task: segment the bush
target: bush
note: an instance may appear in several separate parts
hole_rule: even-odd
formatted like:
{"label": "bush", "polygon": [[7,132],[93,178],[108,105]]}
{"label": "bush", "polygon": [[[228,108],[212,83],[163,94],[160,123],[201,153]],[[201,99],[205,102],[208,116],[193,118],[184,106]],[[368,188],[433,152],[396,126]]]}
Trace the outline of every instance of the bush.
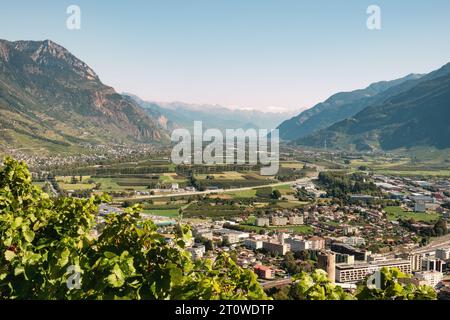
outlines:
{"label": "bush", "polygon": [[157,233],[155,225],[150,221],[141,221],[138,206],[129,207],[123,214],[112,214],[107,216],[100,236],[94,237],[91,233],[97,227],[95,220],[100,202],[108,201],[107,197],[92,197],[88,199],[62,198],[52,199],[39,188],[31,184],[31,176],[25,164],[7,157],[0,175],[0,299],[268,299],[253,272],[240,268],[227,254],[219,255],[215,261],[208,260],[192,262],[190,253],[185,250],[185,244],[190,238],[190,230],[185,226],[178,226],[178,232],[173,245],[169,245],[162,236]]}

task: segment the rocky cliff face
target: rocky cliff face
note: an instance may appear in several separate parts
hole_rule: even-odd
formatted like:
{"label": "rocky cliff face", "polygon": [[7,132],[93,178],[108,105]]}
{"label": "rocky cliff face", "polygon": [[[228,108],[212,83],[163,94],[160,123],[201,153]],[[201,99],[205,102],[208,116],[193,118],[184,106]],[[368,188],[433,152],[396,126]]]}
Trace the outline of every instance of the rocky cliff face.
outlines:
{"label": "rocky cliff face", "polygon": [[132,100],[117,94],[114,89],[103,84],[94,70],[63,47],[51,41],[23,41],[11,42],[0,39],[0,129],[4,133],[0,138],[0,143],[28,147],[35,142],[51,148],[52,143],[57,145],[66,144],[70,145],[85,142],[97,143],[150,142],[166,139],[168,135],[161,125]]}

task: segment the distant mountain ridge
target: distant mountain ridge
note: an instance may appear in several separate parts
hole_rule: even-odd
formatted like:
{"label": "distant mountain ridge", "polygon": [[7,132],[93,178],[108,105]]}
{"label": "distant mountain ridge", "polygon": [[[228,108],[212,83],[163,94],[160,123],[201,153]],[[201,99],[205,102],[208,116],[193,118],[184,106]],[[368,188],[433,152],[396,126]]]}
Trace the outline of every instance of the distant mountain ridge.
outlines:
{"label": "distant mountain ridge", "polygon": [[422,146],[441,148],[450,148],[450,63],[422,77],[419,81],[405,82],[404,87],[408,89],[391,96],[380,103],[369,106],[354,116],[334,124],[328,128],[324,129],[305,137],[299,139],[294,143],[308,146],[323,147],[326,142],[327,147],[343,149],[353,149],[361,151],[382,150],[392,150],[402,148],[412,148]]}
{"label": "distant mountain ridge", "polygon": [[217,105],[203,105],[189,104],[181,102],[163,103],[145,101],[135,95],[128,93],[124,93],[124,95],[132,98],[154,118],[159,120],[161,125],[165,124],[165,127],[170,130],[177,127],[181,127],[191,129],[195,121],[203,121],[203,128],[217,128],[221,130],[242,128],[245,129],[251,128],[258,129],[275,129],[278,124],[291,115],[287,112],[265,112],[253,110],[230,109]]}
{"label": "distant mountain ridge", "polygon": [[17,148],[40,147],[52,149],[58,146],[67,146],[85,143],[147,143],[167,139],[168,135],[164,129],[132,100],[125,98],[101,82],[94,70],[63,47],[49,40],[41,41],[20,41],[12,42],[0,39],[0,129],[2,133],[0,143]]}
{"label": "distant mountain ridge", "polygon": [[390,81],[383,81],[371,84],[366,88],[348,92],[341,92],[332,96],[325,101],[316,105],[313,107],[304,111],[297,116],[283,122],[278,128],[280,131],[280,138],[284,140],[295,140],[309,135],[321,129],[323,129],[335,123],[350,117],[367,107],[378,102],[382,101],[391,95],[403,90],[407,90],[414,82],[420,79],[423,75],[415,74],[411,74],[402,78]]}

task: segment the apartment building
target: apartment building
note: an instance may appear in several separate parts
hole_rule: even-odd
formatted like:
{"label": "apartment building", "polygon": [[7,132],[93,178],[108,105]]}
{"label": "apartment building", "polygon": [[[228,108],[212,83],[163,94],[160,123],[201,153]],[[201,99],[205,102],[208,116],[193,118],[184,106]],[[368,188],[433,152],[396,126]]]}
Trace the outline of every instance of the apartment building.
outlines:
{"label": "apartment building", "polygon": [[398,268],[402,272],[407,274],[411,274],[411,262],[408,260],[397,259],[399,260],[382,261],[369,263],[351,264],[346,264],[336,265],[336,282],[345,283],[350,282],[355,283],[360,281],[364,279],[369,275],[375,272],[380,270],[384,267],[391,268]]}
{"label": "apartment building", "polygon": [[267,250],[269,252],[273,253],[277,253],[280,255],[285,255],[287,252],[291,250],[290,244],[288,243],[270,242],[264,241],[263,244],[263,249]]}
{"label": "apartment building", "polygon": [[276,226],[284,226],[288,224],[288,219],[286,217],[282,217],[274,216],[272,217],[271,218],[271,225]]}
{"label": "apartment building", "polygon": [[269,218],[257,218],[256,221],[256,226],[261,227],[270,226],[270,222]]}
{"label": "apartment building", "polygon": [[261,265],[257,265],[254,267],[254,271],[257,275],[260,278],[269,280],[270,279],[274,279],[275,277],[275,270],[272,268],[265,266]]}
{"label": "apartment building", "polygon": [[263,247],[263,241],[254,239],[245,239],[244,242],[244,246],[249,249],[253,250],[262,249]]}

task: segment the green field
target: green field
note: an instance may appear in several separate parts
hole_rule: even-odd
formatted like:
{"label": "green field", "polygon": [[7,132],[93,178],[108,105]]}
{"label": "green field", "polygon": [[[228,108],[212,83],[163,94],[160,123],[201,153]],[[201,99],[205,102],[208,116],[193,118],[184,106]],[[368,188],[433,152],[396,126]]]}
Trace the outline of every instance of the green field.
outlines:
{"label": "green field", "polygon": [[450,170],[380,170],[376,172],[387,175],[409,176],[413,176],[428,177],[426,176],[435,177],[450,177]]}
{"label": "green field", "polygon": [[233,197],[234,198],[251,198],[256,197],[256,190],[254,189],[248,189],[250,190],[245,190],[234,192],[226,193],[226,195],[229,195]]}
{"label": "green field", "polygon": [[308,204],[308,202],[304,202],[295,200],[290,200],[288,201],[278,201],[276,204],[276,206],[281,208],[286,209],[298,208],[303,206],[306,204]]}
{"label": "green field", "polygon": [[404,151],[399,154],[399,152],[390,156],[365,156],[360,159],[351,161],[351,168],[356,170],[361,166],[365,166],[374,171],[381,174],[402,176],[433,177],[450,177],[449,160],[450,153],[449,150],[436,150],[424,148],[411,151]]}
{"label": "green field", "polygon": [[156,210],[153,209],[147,209],[142,211],[143,213],[150,214],[158,216],[169,217],[173,218],[178,217],[179,213],[179,210],[177,209]]}
{"label": "green field", "polygon": [[[105,192],[114,191],[118,192],[123,191],[130,190],[143,191],[148,190],[146,185],[144,184],[144,180],[140,180],[135,178],[91,178],[96,183],[101,183],[100,190],[101,192]],[[133,185],[133,183],[139,183],[140,181],[141,185]],[[127,185],[119,185],[124,182]],[[148,181],[150,180],[145,180]]]}
{"label": "green field", "polygon": [[200,174],[196,175],[196,178],[200,180],[205,180],[209,175],[209,177],[213,177],[213,180],[245,180],[244,173],[242,173],[234,171],[229,171],[225,172],[218,173],[204,174]]}
{"label": "green field", "polygon": [[305,163],[299,162],[281,162],[280,165],[283,168],[295,169],[299,169],[303,168],[304,164]]}
{"label": "green field", "polygon": [[282,195],[282,196],[289,195],[293,195],[295,193],[291,186],[292,185],[287,184],[286,185],[282,185],[275,187],[274,186],[274,190],[279,190]]}
{"label": "green field", "polygon": [[267,230],[266,228],[252,225],[242,224],[239,226],[242,227],[244,231],[252,232],[252,231],[257,233],[261,230]]}
{"label": "green field", "polygon": [[388,219],[391,221],[396,221],[400,219],[409,219],[413,218],[417,221],[426,222],[433,222],[438,220],[440,216],[439,214],[435,213],[424,213],[406,212],[400,207],[394,206],[396,207],[386,207],[384,210],[386,211]]}
{"label": "green field", "polygon": [[180,176],[179,176],[175,173],[162,173],[164,174],[160,175],[160,179],[158,179],[162,182],[175,183],[181,183],[186,182],[186,179]]}
{"label": "green field", "polygon": [[276,231],[283,230],[291,230],[295,233],[304,235],[313,233],[314,229],[312,227],[303,225],[301,226],[291,226],[273,227],[269,227],[269,230],[278,230]]}
{"label": "green field", "polygon": [[83,175],[81,183],[78,176],[74,177],[76,178],[78,182],[74,184],[71,183],[72,176],[59,176],[55,178],[60,188],[64,190],[83,190],[92,189],[96,186],[94,185],[96,184],[88,183],[88,180],[90,180],[90,176],[84,176]]}
{"label": "green field", "polygon": [[34,182],[33,180],[33,185],[37,186],[41,188],[43,188],[45,186],[45,182]]}

